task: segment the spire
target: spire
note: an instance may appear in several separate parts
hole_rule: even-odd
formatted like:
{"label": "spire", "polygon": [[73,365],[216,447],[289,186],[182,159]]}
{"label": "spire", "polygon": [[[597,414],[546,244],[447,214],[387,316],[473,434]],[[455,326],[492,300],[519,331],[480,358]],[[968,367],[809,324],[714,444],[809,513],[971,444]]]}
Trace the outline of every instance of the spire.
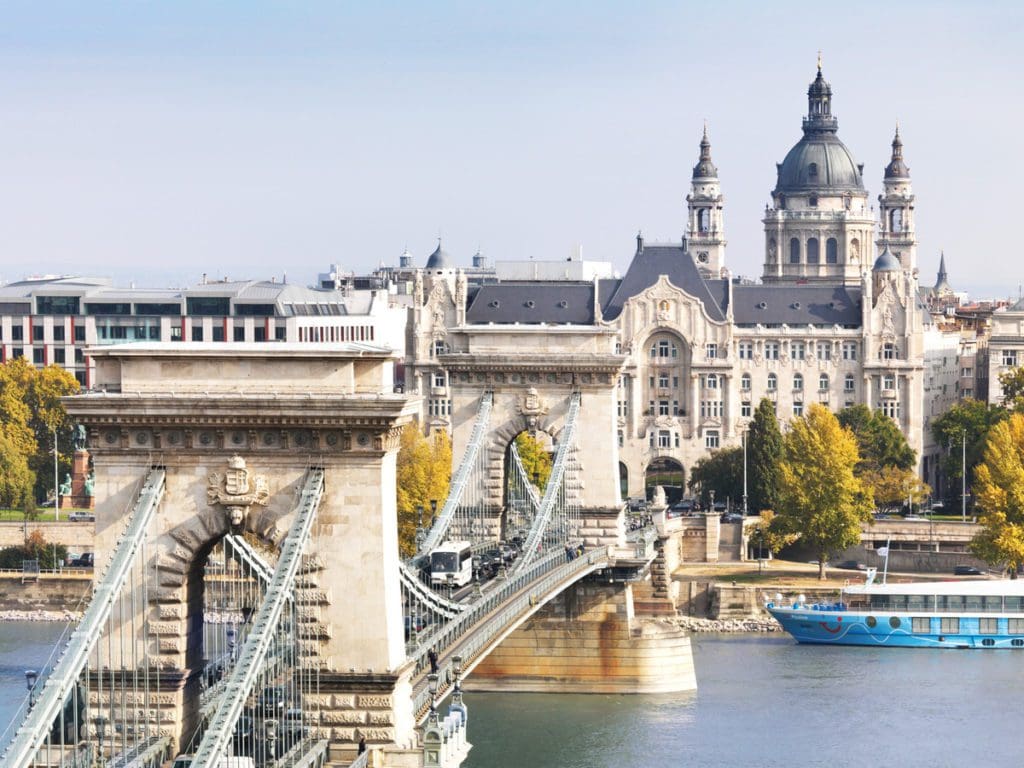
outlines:
{"label": "spire", "polygon": [[898,121],[897,121],[894,137],[891,145],[892,151],[890,163],[886,166],[884,175],[885,179],[909,179],[910,171],[903,158],[903,144],[900,137]]}
{"label": "spire", "polygon": [[699,162],[694,166],[692,179],[708,178],[718,178],[717,169],[711,158],[711,145],[708,134],[707,123],[705,120],[703,134],[700,144],[700,151]]}
{"label": "spire", "polygon": [[831,114],[831,104],[832,92],[830,84],[824,79],[821,66],[821,55],[819,50],[816,76],[808,90],[808,114],[804,121],[803,126],[805,133],[835,132],[838,127],[836,118]]}
{"label": "spire", "polygon": [[934,289],[935,293],[938,293],[952,290],[949,284],[948,279],[944,256],[944,251],[940,251],[940,262],[936,284]]}

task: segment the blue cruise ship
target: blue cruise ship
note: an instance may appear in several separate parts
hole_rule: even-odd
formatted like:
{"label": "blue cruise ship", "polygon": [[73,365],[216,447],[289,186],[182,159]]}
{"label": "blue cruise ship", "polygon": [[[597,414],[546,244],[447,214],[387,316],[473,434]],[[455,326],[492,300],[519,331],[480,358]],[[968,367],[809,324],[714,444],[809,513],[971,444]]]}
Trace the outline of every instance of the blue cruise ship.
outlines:
{"label": "blue cruise ship", "polygon": [[806,603],[802,597],[786,603],[779,595],[765,606],[770,613],[799,643],[908,647],[951,648],[1024,649],[1024,580],[989,580],[922,582],[902,584],[873,584],[874,573],[869,573],[867,583],[843,587],[837,603]]}

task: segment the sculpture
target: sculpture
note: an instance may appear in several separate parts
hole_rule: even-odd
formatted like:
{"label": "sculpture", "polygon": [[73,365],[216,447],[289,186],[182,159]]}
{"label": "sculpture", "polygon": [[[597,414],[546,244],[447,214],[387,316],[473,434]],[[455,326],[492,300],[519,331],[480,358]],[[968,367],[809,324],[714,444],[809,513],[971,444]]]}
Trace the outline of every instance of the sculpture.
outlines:
{"label": "sculpture", "polygon": [[208,504],[222,504],[226,509],[231,526],[237,528],[241,526],[252,504],[266,505],[269,497],[269,488],[265,477],[253,475],[250,480],[250,473],[242,457],[235,455],[228,461],[228,468],[224,475],[212,472],[208,477]]}
{"label": "sculpture", "polygon": [[95,474],[91,469],[84,483],[84,493],[86,497],[93,497],[94,493]]}
{"label": "sculpture", "polygon": [[87,431],[84,425],[79,424],[75,428],[73,434],[73,442],[75,450],[84,450],[87,445]]}
{"label": "sculpture", "polygon": [[71,494],[72,483],[72,479],[70,474],[65,474],[64,481],[60,484],[59,489],[59,494],[63,496],[67,496]]}

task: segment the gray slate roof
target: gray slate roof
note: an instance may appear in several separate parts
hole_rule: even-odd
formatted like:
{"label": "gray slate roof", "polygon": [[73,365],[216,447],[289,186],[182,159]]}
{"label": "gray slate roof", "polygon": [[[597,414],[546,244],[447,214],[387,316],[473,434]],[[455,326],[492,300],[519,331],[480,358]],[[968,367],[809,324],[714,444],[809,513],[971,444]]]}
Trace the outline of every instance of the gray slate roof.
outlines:
{"label": "gray slate roof", "polygon": [[594,320],[593,306],[593,284],[589,282],[506,282],[481,285],[468,299],[467,324],[510,324],[514,323],[529,324],[592,324]]}
{"label": "gray slate roof", "polygon": [[736,323],[746,325],[763,324],[814,325],[846,325],[859,327],[861,323],[861,292],[860,287],[810,284],[806,285],[736,285],[733,289],[733,315]]}
{"label": "gray slate roof", "polygon": [[656,283],[660,275],[665,274],[672,284],[702,301],[708,314],[713,320],[724,321],[725,317],[723,306],[708,285],[723,282],[719,280],[704,281],[690,255],[686,253],[681,245],[645,245],[634,257],[624,277],[609,300],[602,308],[603,317],[609,320],[618,317],[626,301]]}

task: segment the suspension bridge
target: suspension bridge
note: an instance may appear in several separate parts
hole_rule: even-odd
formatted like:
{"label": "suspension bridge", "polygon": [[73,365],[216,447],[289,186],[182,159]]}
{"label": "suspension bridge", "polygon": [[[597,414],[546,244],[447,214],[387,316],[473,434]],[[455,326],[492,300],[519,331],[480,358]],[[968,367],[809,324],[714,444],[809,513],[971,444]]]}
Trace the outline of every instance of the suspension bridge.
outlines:
{"label": "suspension bridge", "polygon": [[[588,521],[580,457],[584,392],[567,390],[558,422],[549,423],[555,457],[546,486],[527,476],[513,440],[506,443],[501,475],[494,473],[495,391],[478,392],[470,433],[444,502],[428,526],[417,531],[415,555],[398,558],[393,477],[397,435],[413,413],[405,397],[390,394],[387,351],[346,346],[305,361],[303,386],[319,392],[281,392],[282,364],[260,350],[249,355],[244,395],[224,358],[190,356],[184,349],[111,350],[106,360],[107,388],[69,400],[69,410],[88,427],[97,477],[97,568],[94,589],[81,619],[60,643],[0,743],[4,768],[164,765],[246,768],[364,764],[373,753],[378,765],[457,766],[468,752],[469,709],[461,683],[498,645],[566,589],[596,573],[622,581],[642,575],[655,555],[651,539],[596,541]],[[155,355],[163,365],[157,378],[148,363]]]}

